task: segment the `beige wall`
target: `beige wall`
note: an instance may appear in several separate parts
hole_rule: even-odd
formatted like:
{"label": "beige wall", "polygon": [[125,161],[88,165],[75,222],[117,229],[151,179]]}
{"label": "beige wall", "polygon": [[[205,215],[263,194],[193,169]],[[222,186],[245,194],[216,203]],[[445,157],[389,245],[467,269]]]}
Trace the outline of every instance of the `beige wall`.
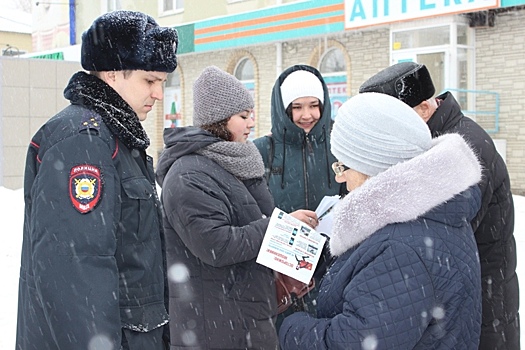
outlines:
{"label": "beige wall", "polygon": [[28,144],[32,136],[44,122],[68,104],[61,94],[72,72],[79,70],[79,64],[69,62],[0,57],[0,101],[0,185],[5,187],[14,189],[22,187],[25,156]]}
{"label": "beige wall", "polygon": [[6,32],[0,32],[0,56],[4,50],[9,46],[18,49],[20,53],[28,53],[32,51],[32,43],[31,34],[22,33]]}
{"label": "beige wall", "polygon": [[[157,3],[149,2],[147,6],[141,6],[142,10],[155,18],[160,25],[165,26],[170,26],[189,23],[211,18],[247,12],[278,5],[302,1],[300,0],[265,0],[237,1],[239,2],[231,1],[192,0],[184,2],[184,11],[169,15],[160,14]],[[122,7],[128,9],[135,0],[123,0]]]}
{"label": "beige wall", "polygon": [[[81,69],[80,64],[76,62],[0,57],[0,186],[12,189],[17,189],[23,187],[23,175],[27,148],[33,134],[50,118],[70,103],[63,96],[63,91],[72,75]],[[162,131],[163,124],[161,107],[157,107],[157,115],[151,112],[144,126],[150,138],[152,145],[147,152],[156,158],[157,154],[162,148]]]}

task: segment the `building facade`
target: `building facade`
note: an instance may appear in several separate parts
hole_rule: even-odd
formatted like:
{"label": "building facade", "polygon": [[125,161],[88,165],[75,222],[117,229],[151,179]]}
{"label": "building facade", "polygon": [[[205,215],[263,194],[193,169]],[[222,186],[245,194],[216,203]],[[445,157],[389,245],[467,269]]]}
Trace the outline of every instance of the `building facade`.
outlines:
{"label": "building facade", "polygon": [[31,34],[32,23],[31,14],[25,12],[19,9],[15,9],[6,7],[0,7],[0,56],[16,56],[27,53],[32,51]]}
{"label": "building facade", "polygon": [[525,194],[525,168],[523,164],[525,145],[525,121],[521,113],[525,106],[525,74],[522,68],[525,62],[525,0],[416,0],[392,1],[336,0],[284,1],[230,0],[208,2],[204,0],[182,1],[120,1],[102,0],[99,11],[94,7],[83,9],[80,1],[76,6],[76,20],[69,47],[49,50],[32,56],[78,61],[80,36],[95,17],[108,10],[125,9],[144,11],[154,17],[161,25],[175,27],[180,34],[179,65],[166,84],[164,99],[150,115],[145,126],[152,140],[150,154],[157,156],[163,147],[162,132],[164,128],[190,125],[192,118],[192,84],[205,66],[214,65],[236,75],[254,95],[256,125],[253,138],[269,133],[271,89],[278,75],[290,65],[301,63],[318,67],[329,86],[333,113],[349,97],[357,93],[361,83],[380,70],[394,63],[409,60],[427,64],[438,91],[452,91],[466,114],[478,121],[491,135],[508,166],[514,194]]}

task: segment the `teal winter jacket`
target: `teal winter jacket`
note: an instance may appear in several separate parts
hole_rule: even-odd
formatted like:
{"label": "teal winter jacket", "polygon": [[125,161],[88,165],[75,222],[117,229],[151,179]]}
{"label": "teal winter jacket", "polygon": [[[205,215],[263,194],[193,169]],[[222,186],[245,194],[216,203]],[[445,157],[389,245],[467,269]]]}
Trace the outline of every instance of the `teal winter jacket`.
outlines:
{"label": "teal winter jacket", "polygon": [[[263,136],[254,141],[262,155],[266,167],[269,187],[277,207],[287,212],[292,212],[299,209],[315,210],[324,196],[340,194],[342,189],[344,192],[345,185],[336,183],[331,167],[332,163],[336,161],[330,150],[330,134],[332,125],[330,101],[327,88],[321,75],[315,68],[303,65],[296,65],[287,69],[279,76],[273,88],[271,110],[271,136]],[[324,99],[322,115],[319,121],[307,135],[302,128],[295,125],[285,111],[287,106],[283,106],[281,95],[280,86],[287,76],[297,70],[307,70],[319,77],[324,89]]]}

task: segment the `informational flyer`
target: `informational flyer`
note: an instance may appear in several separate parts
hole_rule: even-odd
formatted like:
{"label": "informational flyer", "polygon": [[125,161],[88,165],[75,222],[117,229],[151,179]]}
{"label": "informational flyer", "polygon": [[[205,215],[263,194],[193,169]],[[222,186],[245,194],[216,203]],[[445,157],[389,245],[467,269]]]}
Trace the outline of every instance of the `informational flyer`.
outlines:
{"label": "informational flyer", "polygon": [[306,284],[310,282],[320,257],[326,238],[304,223],[290,215],[279,209],[275,208],[272,215],[256,261],[260,264],[291,277]]}
{"label": "informational flyer", "polygon": [[328,237],[331,237],[334,216],[333,215],[335,206],[339,203],[340,199],[340,195],[336,195],[332,196],[325,196],[321,201],[315,211],[318,217],[318,226],[314,229],[318,232]]}

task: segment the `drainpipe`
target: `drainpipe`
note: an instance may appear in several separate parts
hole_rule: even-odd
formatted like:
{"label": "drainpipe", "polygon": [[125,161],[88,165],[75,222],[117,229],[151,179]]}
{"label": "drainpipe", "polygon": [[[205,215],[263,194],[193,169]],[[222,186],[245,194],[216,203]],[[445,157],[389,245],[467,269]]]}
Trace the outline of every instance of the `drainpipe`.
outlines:
{"label": "drainpipe", "polygon": [[278,42],[277,44],[276,42],[276,78],[280,75],[283,69],[282,66],[283,59],[282,54],[283,43],[282,42]]}
{"label": "drainpipe", "polygon": [[[283,44],[282,42],[278,42],[277,44],[276,42],[276,78],[281,74],[282,70],[282,50]],[[276,0],[275,3],[277,5],[282,5],[282,0]]]}
{"label": "drainpipe", "polygon": [[76,44],[76,25],[75,4],[75,0],[69,0],[69,11],[70,39],[70,44],[71,46]]}

